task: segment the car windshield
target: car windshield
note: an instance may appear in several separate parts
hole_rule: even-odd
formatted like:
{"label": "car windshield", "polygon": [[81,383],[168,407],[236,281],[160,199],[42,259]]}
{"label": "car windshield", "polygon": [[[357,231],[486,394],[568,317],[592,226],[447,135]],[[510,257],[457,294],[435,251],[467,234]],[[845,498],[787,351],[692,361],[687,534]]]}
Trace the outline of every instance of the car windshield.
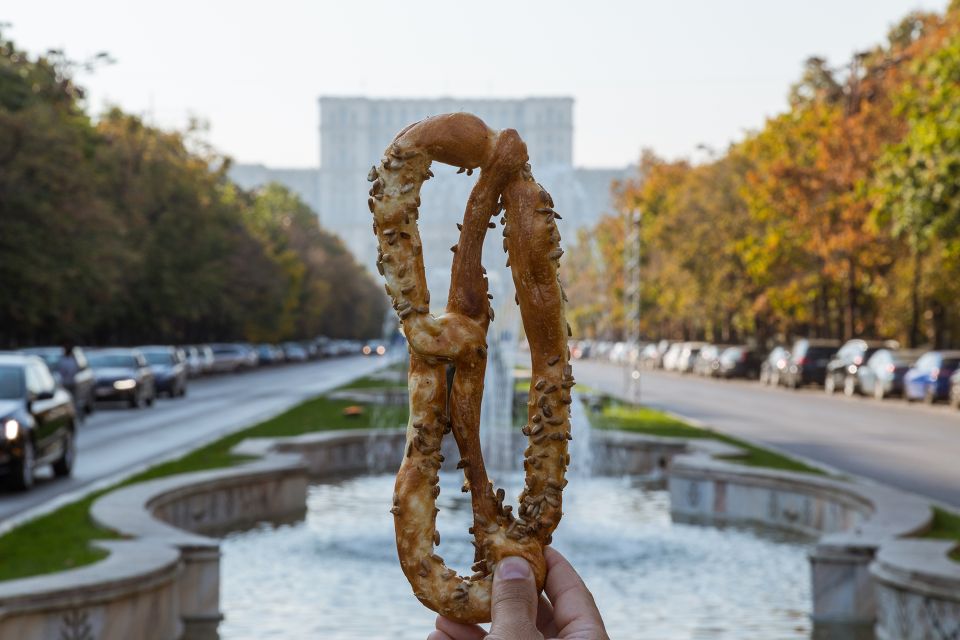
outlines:
{"label": "car windshield", "polygon": [[835,353],[836,349],[832,347],[809,347],[806,353],[806,357],[819,358],[826,357],[831,355]]}
{"label": "car windshield", "polygon": [[49,367],[56,368],[63,356],[62,351],[58,350],[57,351],[51,350],[43,350],[41,351],[26,351],[39,357],[45,361]]}
{"label": "car windshield", "polygon": [[21,367],[8,365],[0,365],[0,399],[17,399],[22,397],[23,392],[21,379],[22,373]]}
{"label": "car windshield", "polygon": [[148,363],[152,365],[170,365],[175,362],[171,353],[166,351],[149,351],[143,353]]}
{"label": "car windshield", "polygon": [[960,358],[944,358],[941,363],[941,368],[952,369],[957,368],[960,363]]}
{"label": "car windshield", "polygon": [[96,368],[137,368],[136,360],[133,355],[119,354],[93,354],[88,356],[88,361],[91,367]]}

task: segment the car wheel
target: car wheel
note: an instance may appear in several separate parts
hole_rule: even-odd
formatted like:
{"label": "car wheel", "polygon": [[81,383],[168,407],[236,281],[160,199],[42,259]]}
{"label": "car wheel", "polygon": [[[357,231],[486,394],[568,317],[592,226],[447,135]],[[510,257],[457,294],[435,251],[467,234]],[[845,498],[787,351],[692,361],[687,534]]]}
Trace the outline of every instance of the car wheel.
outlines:
{"label": "car wheel", "polygon": [[875,399],[880,401],[884,400],[886,395],[885,390],[883,383],[876,381],[874,383],[874,391],[873,395]]}
{"label": "car wheel", "polygon": [[179,394],[180,398],[186,397],[187,393],[187,384],[183,383],[180,389]]}
{"label": "car wheel", "polygon": [[141,393],[140,389],[138,388],[128,402],[130,408],[134,409],[138,409],[142,406],[142,402]]}
{"label": "car wheel", "polygon": [[833,395],[836,390],[836,383],[833,374],[828,374],[825,380],[824,387],[825,392],[829,395]]}
{"label": "car wheel", "polygon": [[950,406],[955,409],[960,409],[960,383],[952,386],[951,390],[950,399]]}
{"label": "car wheel", "polygon": [[13,466],[13,472],[9,478],[9,482],[12,488],[19,491],[25,491],[30,489],[34,483],[35,456],[34,445],[28,437],[23,444],[23,456],[21,460]]}
{"label": "car wheel", "polygon": [[60,458],[54,462],[52,466],[54,473],[57,477],[65,477],[71,474],[76,452],[75,445],[75,440],[73,431],[68,429],[63,441],[64,451]]}
{"label": "car wheel", "polygon": [[857,394],[856,379],[852,376],[846,376],[844,380],[843,390],[845,396],[852,397]]}
{"label": "car wheel", "polygon": [[146,399],[146,406],[148,407],[152,407],[156,398],[156,393],[155,391],[152,395],[147,398]]}
{"label": "car wheel", "polygon": [[933,405],[936,399],[935,396],[935,392],[932,387],[928,387],[925,392],[923,399],[925,403],[929,405]]}

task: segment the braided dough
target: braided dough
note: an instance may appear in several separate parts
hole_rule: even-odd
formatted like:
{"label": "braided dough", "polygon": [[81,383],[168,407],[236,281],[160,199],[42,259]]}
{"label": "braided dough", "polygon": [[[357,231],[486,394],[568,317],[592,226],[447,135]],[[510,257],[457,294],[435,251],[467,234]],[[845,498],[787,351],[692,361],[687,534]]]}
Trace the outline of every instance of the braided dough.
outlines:
{"label": "braided dough", "polygon": [[[489,622],[493,566],[504,556],[522,556],[532,565],[538,588],[542,590],[546,573],[543,551],[561,517],[561,496],[568,464],[570,388],[574,385],[569,359],[563,292],[557,275],[561,250],[551,196],[532,178],[525,145],[515,130],[493,131],[474,115],[459,113],[432,117],[401,130],[367,178],[373,183],[368,201],[379,246],[378,268],[401,321],[410,349],[409,394],[410,412],[405,453],[398,475],[392,506],[400,564],[418,599],[431,609],[461,623]],[[505,207],[503,237],[533,362],[527,422],[522,431],[530,440],[524,455],[526,481],[516,514],[504,502],[504,489],[494,489],[487,476],[480,448],[480,409],[486,360],[486,333],[493,316],[481,254],[486,231]],[[481,174],[468,200],[454,257],[446,314],[431,316],[418,226],[419,189],[429,177],[432,160],[456,166],[469,174],[478,167]],[[475,561],[471,577],[460,577],[434,551],[440,541],[436,523],[441,438],[451,430],[458,445],[465,482],[463,490],[471,492]]]}

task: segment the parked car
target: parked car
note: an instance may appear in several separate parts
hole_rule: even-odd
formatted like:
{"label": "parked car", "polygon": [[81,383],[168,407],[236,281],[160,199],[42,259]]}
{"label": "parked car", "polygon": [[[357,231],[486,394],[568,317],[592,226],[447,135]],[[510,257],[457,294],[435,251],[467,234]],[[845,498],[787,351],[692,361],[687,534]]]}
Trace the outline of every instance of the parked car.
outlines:
{"label": "parked car", "polygon": [[904,376],[917,360],[919,354],[914,351],[904,351],[887,348],[882,348],[875,351],[864,364],[857,369],[858,386],[860,393],[882,400],[886,397],[902,395]]}
{"label": "parked car", "polygon": [[120,348],[113,348],[88,351],[88,361],[96,377],[95,393],[97,400],[125,400],[131,408],[139,408],[144,405],[153,406],[157,393],[154,375],[144,355],[136,349]]}
{"label": "parked car", "polygon": [[662,367],[664,370],[671,371],[676,370],[679,363],[679,359],[682,351],[684,343],[680,342],[676,342],[669,345],[662,359]]}
{"label": "parked car", "polygon": [[386,346],[381,342],[372,342],[364,345],[362,349],[363,355],[384,355],[386,352]]}
{"label": "parked car", "polygon": [[826,394],[832,394],[840,388],[846,396],[853,396],[859,391],[857,373],[859,368],[879,349],[883,347],[883,342],[870,342],[860,339],[852,339],[843,344],[826,365],[824,387]]}
{"label": "parked car", "polygon": [[76,413],[72,395],[56,383],[45,362],[36,356],[23,354],[2,354],[0,358],[0,474],[13,489],[27,490],[34,484],[34,471],[40,466],[51,463],[55,476],[67,476],[71,473],[76,453],[75,441]]}
{"label": "parked car", "polygon": [[307,361],[309,357],[307,352],[299,343],[293,342],[286,342],[281,345],[284,358],[288,362],[303,362]]}
{"label": "parked car", "polygon": [[727,347],[722,351],[718,359],[718,365],[713,375],[723,378],[740,378],[755,379],[759,377],[762,361],[759,353],[755,348],[745,345]]}
{"label": "parked car", "polygon": [[948,400],[951,390],[951,376],[960,366],[960,351],[928,351],[919,358],[912,368],[908,370],[904,377],[904,396],[907,401],[923,400],[931,404],[938,401]]}
{"label": "parked car", "polygon": [[684,342],[680,354],[677,359],[676,370],[682,373],[688,373],[693,371],[693,368],[700,351],[705,345],[705,343],[699,342]]}
{"label": "parked car", "polygon": [[654,343],[649,343],[640,351],[640,366],[647,369],[654,369],[659,368],[662,358],[662,353],[658,350],[658,345]]}
{"label": "parked car", "polygon": [[790,357],[789,351],[784,346],[777,346],[771,350],[761,364],[759,378],[760,382],[765,385],[779,386],[783,379]]}
{"label": "parked car", "polygon": [[951,376],[950,393],[949,404],[956,409],[960,409],[960,368]]}
{"label": "parked car", "polygon": [[200,354],[200,358],[202,371],[203,374],[208,374],[213,372],[215,360],[215,356],[212,349],[209,345],[197,345],[197,348]]}
{"label": "parked car", "polygon": [[192,345],[181,348],[185,355],[185,361],[188,377],[191,378],[199,377],[203,372],[203,363],[200,351],[198,347]]}
{"label": "parked car", "polygon": [[187,392],[187,381],[188,373],[186,359],[181,349],[170,346],[143,346],[138,349],[144,356],[154,376],[156,390],[158,395],[162,393],[167,394],[170,398],[186,396]]}
{"label": "parked car", "polygon": [[720,357],[731,346],[722,344],[709,344],[702,347],[696,360],[693,371],[700,375],[710,377],[719,377],[721,364]]}
{"label": "parked car", "polygon": [[95,379],[82,348],[78,347],[73,347],[69,350],[73,359],[65,357],[65,348],[61,347],[46,346],[23,349],[23,353],[39,356],[48,366],[50,370],[63,386],[72,395],[77,416],[79,420],[94,412],[95,397],[94,393]]}
{"label": "parked car", "polygon": [[786,387],[795,389],[810,384],[824,385],[827,365],[840,346],[838,341],[832,340],[804,339],[795,340],[790,351],[790,356],[781,381]]}
{"label": "parked car", "polygon": [[269,365],[281,363],[285,360],[284,355],[282,350],[273,344],[263,343],[256,346],[259,361],[261,365]]}
{"label": "parked car", "polygon": [[249,367],[249,362],[246,351],[241,344],[227,343],[229,344],[214,344],[210,345],[214,359],[212,364],[211,371],[215,373],[235,373]]}

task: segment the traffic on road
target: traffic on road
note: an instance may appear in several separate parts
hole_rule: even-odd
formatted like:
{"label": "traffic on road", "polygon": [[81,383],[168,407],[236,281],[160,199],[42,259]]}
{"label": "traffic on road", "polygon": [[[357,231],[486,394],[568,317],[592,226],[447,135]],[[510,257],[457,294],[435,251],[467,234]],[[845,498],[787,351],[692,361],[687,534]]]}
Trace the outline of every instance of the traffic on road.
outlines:
{"label": "traffic on road", "polygon": [[[263,374],[336,358],[340,360],[382,356],[388,351],[382,343],[321,339],[305,342],[286,342],[279,345],[238,343],[182,346],[164,345],[98,348],[67,345],[63,347],[39,346],[0,354],[0,479],[7,490],[0,498],[33,488],[38,474],[49,468],[54,479],[71,476],[78,457],[77,443],[88,428],[121,422],[137,425],[136,413],[155,408],[161,396],[173,403],[188,403],[202,413],[205,393],[194,404],[187,400],[189,388],[202,382],[205,389],[220,388],[227,392],[237,391],[237,385],[213,381],[247,377],[226,374]],[[272,380],[283,379],[291,392],[308,385],[310,381],[297,381],[297,376],[273,376]],[[144,457],[156,452],[149,439],[141,442]],[[262,387],[247,390],[256,399]],[[93,417],[101,412],[110,414],[99,421]]]}

